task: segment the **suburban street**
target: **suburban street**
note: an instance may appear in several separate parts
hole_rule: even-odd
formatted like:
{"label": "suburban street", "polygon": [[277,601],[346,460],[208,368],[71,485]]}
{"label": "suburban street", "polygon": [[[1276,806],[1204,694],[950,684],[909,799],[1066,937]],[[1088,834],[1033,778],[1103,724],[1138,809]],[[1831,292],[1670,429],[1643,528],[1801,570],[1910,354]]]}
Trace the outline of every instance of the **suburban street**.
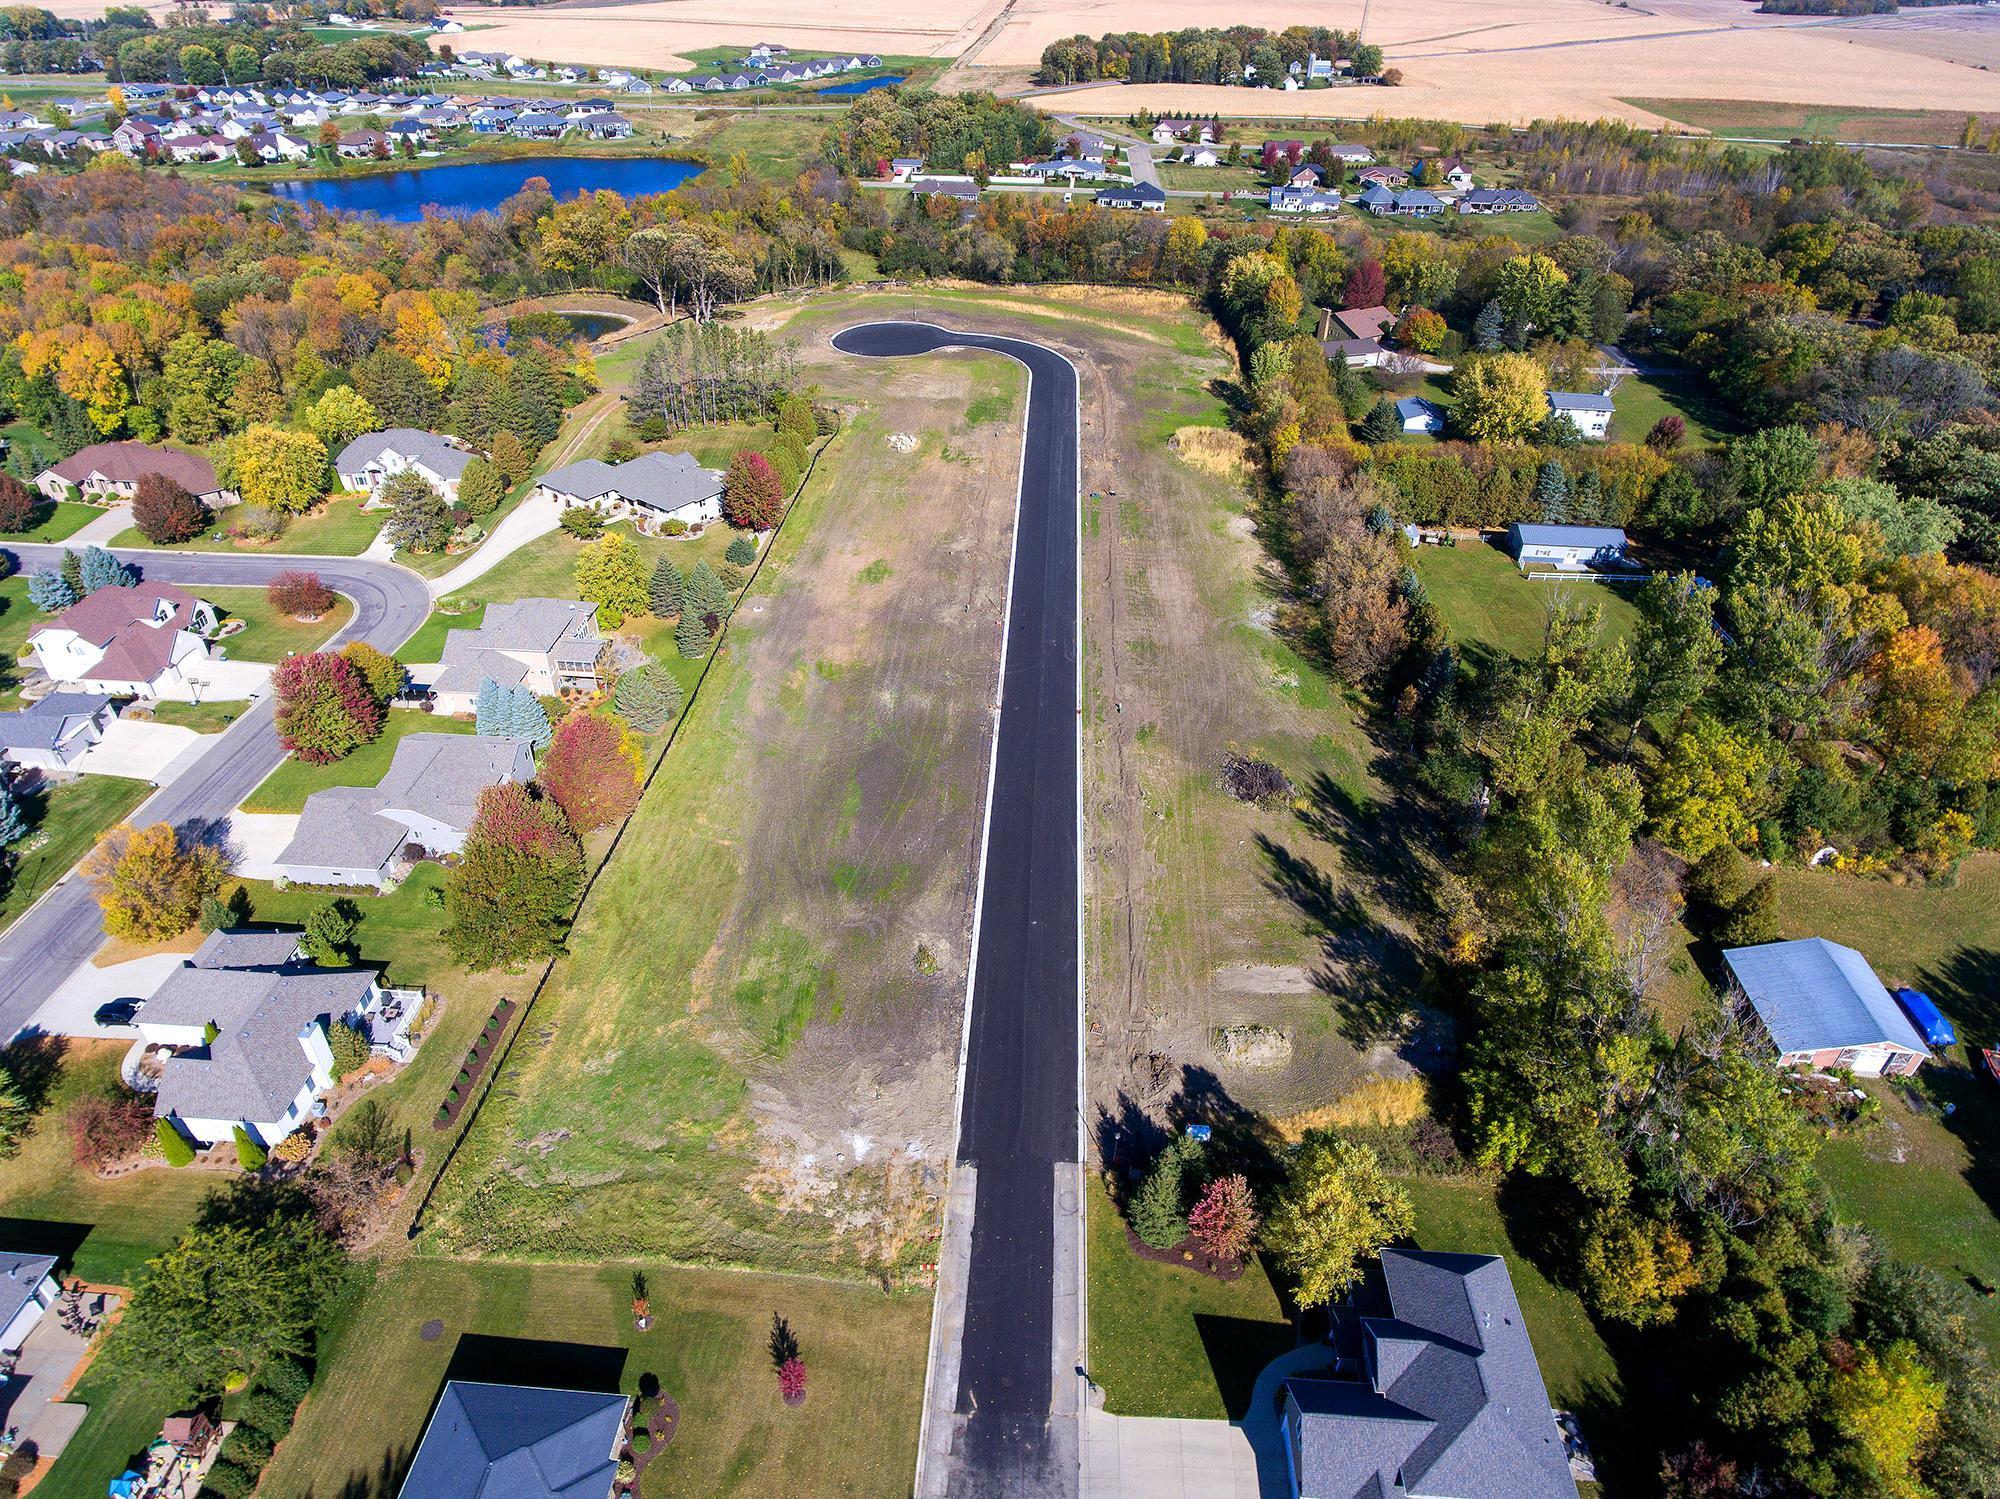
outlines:
{"label": "suburban street", "polygon": [[[359,639],[391,652],[415,631],[430,611],[430,596],[422,578],[400,566],[335,556],[246,556],[120,550],[119,558],[138,567],[145,578],[189,586],[260,586],[287,569],[307,568],[354,603],[355,615],[332,640],[333,646]],[[17,1035],[64,979],[95,951],[104,938],[99,909],[87,885],[73,875],[53,888],[0,936],[0,1037]],[[132,820],[141,825],[164,821],[202,836],[214,836],[234,809],[284,758],[272,729],[273,707],[267,695],[227,729],[186,773],[151,797],[134,812]],[[63,547],[9,544],[6,548],[25,571],[59,563]]]}
{"label": "suburban street", "polygon": [[1057,1174],[1079,1159],[1078,576],[1078,445],[1076,372],[1062,356],[1035,343],[896,321],[847,329],[833,339],[841,351],[880,358],[964,347],[1002,352],[1028,367],[1031,379],[983,863],[977,907],[957,1157],[977,1178],[963,1295],[964,1315],[946,1492],[955,1496],[1073,1495],[1077,1484],[1075,1429],[1056,1430],[1057,1362],[1074,1363],[1076,1328],[1058,1324],[1057,1303],[1074,1271],[1059,1250]]}

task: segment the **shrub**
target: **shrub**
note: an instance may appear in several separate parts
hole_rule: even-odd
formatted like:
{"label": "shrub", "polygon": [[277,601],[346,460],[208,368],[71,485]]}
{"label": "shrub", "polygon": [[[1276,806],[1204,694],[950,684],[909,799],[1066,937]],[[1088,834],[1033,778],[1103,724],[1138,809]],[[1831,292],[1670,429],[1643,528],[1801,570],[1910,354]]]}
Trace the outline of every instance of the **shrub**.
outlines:
{"label": "shrub", "polygon": [[288,570],[275,576],[266,586],[267,599],[271,606],[295,618],[304,619],[322,617],[333,608],[336,601],[335,593],[324,584],[316,573],[299,570]]}
{"label": "shrub", "polygon": [[242,1168],[245,1172],[255,1172],[265,1166],[269,1152],[240,1125],[233,1129],[237,1157]]}
{"label": "shrub", "polygon": [[1780,934],[1779,889],[1775,875],[1766,875],[1753,885],[1731,908],[1718,933],[1718,940],[1726,947],[1753,946],[1777,940]]}
{"label": "shrub", "polygon": [[1219,1259],[1239,1261],[1248,1255],[1258,1223],[1250,1188],[1246,1178],[1239,1173],[1210,1181],[1188,1216],[1189,1230],[1203,1250]]}
{"label": "shrub", "polygon": [[754,538],[746,533],[733,539],[725,553],[725,560],[732,565],[746,567],[755,561],[758,549]]}
{"label": "shrub", "polygon": [[679,682],[657,665],[647,664],[627,673],[619,678],[613,694],[613,703],[616,710],[637,733],[653,733],[662,728],[674,718],[682,706],[684,695]]}
{"label": "shrub", "polygon": [[580,540],[595,540],[605,532],[605,518],[596,508],[586,505],[574,505],[565,509],[560,516],[560,524],[568,534]]}
{"label": "shrub", "polygon": [[1678,415],[1670,413],[1661,417],[1655,422],[1645,438],[1645,445],[1657,452],[1669,452],[1679,447],[1685,439],[1686,427],[1684,419]]}
{"label": "shrub", "polygon": [[191,1164],[195,1158],[195,1150],[190,1143],[168,1119],[157,1120],[156,1133],[164,1157],[170,1166],[178,1168]]}
{"label": "shrub", "polygon": [[460,505],[470,517],[478,518],[491,514],[506,496],[508,482],[495,465],[485,459],[475,458],[470,460],[460,478],[458,493]]}
{"label": "shrub", "polygon": [[69,1119],[74,1159],[79,1166],[94,1167],[129,1154],[141,1146],[155,1126],[151,1106],[146,1098],[121,1090],[116,1094],[87,1095],[72,1108]]}
{"label": "shrub", "polygon": [[367,1064],[370,1054],[370,1045],[366,1036],[359,1030],[343,1020],[334,1023],[329,1030],[329,1044],[333,1059],[333,1069],[337,1079],[344,1078],[358,1071]]}
{"label": "shrub", "polygon": [[296,1164],[305,1160],[311,1152],[311,1139],[305,1131],[298,1130],[283,1137],[271,1149],[272,1158],[285,1164]]}
{"label": "shrub", "polygon": [[269,1461],[276,1446],[263,1433],[252,1427],[238,1424],[224,1441],[221,1448],[220,1457],[254,1473],[260,1471]]}
{"label": "shrub", "polygon": [[257,1475],[227,1459],[219,1459],[208,1471],[205,1480],[205,1492],[211,1491],[222,1499],[250,1499],[257,1482]]}
{"label": "shrub", "polygon": [[173,542],[191,542],[208,528],[208,508],[165,474],[146,474],[132,495],[132,524],[138,527],[138,534],[156,546],[167,546]]}
{"label": "shrub", "polygon": [[297,1405],[268,1388],[257,1388],[238,1401],[238,1418],[270,1439],[274,1446],[290,1429]]}
{"label": "shrub", "polygon": [[631,1438],[631,1445],[635,1454],[644,1454],[651,1449],[653,1440],[650,1430],[640,1425],[633,1430]]}

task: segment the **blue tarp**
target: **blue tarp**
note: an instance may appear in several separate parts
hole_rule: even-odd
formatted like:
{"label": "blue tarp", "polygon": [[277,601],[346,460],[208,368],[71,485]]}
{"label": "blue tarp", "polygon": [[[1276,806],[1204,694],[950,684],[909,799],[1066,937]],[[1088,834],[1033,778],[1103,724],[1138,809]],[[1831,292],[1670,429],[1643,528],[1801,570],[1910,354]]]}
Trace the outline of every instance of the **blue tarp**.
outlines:
{"label": "blue tarp", "polygon": [[137,1492],[142,1479],[140,1474],[129,1469],[118,1478],[111,1480],[108,1486],[108,1499],[131,1499]]}
{"label": "blue tarp", "polygon": [[1932,1046],[1949,1046],[1957,1042],[1954,1028],[1925,993],[1908,988],[1894,990],[1894,997]]}

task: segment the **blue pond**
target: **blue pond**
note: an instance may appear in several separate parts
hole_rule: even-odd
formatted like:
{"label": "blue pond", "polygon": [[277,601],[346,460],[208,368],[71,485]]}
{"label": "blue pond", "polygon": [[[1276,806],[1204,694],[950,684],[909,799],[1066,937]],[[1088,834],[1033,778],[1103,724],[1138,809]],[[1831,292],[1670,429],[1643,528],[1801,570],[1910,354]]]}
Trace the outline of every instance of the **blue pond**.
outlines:
{"label": "blue pond", "polygon": [[519,190],[530,177],[543,177],[558,198],[567,198],[582,190],[609,189],[630,197],[667,192],[702,172],[702,165],[691,161],[642,157],[540,156],[499,161],[471,162],[360,176],[273,182],[272,192],[291,201],[348,211],[365,212],[396,222],[418,222],[427,207],[460,214],[492,209]]}
{"label": "blue pond", "polygon": [[906,82],[906,75],[896,75],[850,80],[820,89],[816,92],[827,95],[857,95]]}

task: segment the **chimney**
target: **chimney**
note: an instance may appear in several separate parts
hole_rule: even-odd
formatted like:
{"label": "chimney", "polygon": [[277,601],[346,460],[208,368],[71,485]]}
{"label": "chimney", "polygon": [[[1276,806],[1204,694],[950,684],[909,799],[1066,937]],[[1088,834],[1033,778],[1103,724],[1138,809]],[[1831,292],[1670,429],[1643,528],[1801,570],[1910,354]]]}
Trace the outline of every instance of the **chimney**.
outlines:
{"label": "chimney", "polygon": [[1323,307],[1319,309],[1318,331],[1316,335],[1319,340],[1325,341],[1330,338],[1332,322],[1332,313],[1331,309]]}

